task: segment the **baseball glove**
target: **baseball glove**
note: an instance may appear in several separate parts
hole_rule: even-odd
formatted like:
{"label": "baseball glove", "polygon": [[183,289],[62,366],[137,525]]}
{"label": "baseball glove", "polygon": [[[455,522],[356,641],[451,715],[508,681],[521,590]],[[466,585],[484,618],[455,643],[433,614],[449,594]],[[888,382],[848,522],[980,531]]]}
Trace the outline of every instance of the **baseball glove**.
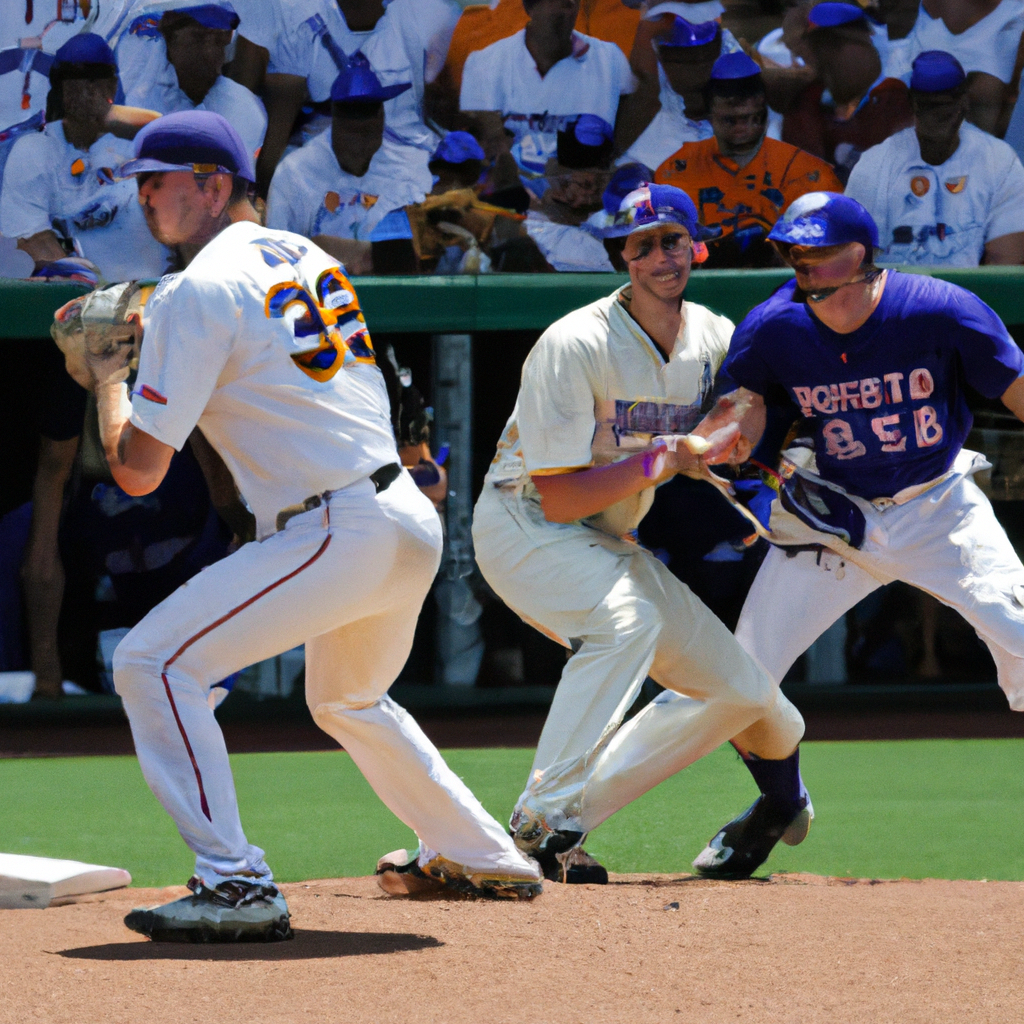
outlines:
{"label": "baseball glove", "polygon": [[96,290],[70,301],[56,311],[50,334],[64,354],[68,373],[77,383],[90,390],[110,381],[123,381],[137,365],[142,336],[142,310],[155,286],[151,283],[127,282]]}

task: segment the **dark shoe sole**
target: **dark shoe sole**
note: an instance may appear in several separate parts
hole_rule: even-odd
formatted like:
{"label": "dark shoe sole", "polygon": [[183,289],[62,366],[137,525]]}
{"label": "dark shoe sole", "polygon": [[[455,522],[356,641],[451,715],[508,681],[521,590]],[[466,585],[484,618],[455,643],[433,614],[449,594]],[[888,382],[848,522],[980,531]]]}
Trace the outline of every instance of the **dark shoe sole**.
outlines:
{"label": "dark shoe sole", "polygon": [[124,924],[131,930],[148,937],[155,942],[166,942],[204,944],[214,943],[271,942],[290,940],[294,937],[288,918],[280,918],[274,921],[259,924],[245,923],[232,926],[227,924],[213,925],[199,923],[185,927],[170,927],[160,921],[158,915],[152,910],[138,908],[131,911],[124,919]]}

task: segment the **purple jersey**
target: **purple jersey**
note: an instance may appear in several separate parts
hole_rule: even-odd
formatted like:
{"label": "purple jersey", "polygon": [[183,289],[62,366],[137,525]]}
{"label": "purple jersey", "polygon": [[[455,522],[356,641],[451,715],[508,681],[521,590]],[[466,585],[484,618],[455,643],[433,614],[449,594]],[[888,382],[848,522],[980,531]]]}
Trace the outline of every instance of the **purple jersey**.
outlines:
{"label": "purple jersey", "polygon": [[820,476],[865,499],[892,495],[904,488],[936,478],[950,467],[973,424],[964,393],[965,382],[990,399],[998,397],[1024,372],[1024,357],[995,313],[971,292],[938,279],[890,271],[880,304],[862,327],[848,334],[837,334],[812,315],[806,303],[794,299],[795,282],[788,283],[750,313],[736,329],[723,370],[737,384],[766,397],[783,389],[805,418],[813,421],[817,465]]}

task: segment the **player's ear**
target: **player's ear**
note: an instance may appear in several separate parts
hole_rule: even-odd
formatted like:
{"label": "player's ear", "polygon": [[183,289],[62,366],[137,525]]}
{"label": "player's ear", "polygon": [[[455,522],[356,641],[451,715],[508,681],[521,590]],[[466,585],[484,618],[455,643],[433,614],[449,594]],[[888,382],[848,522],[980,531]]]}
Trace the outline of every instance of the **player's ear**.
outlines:
{"label": "player's ear", "polygon": [[206,187],[211,201],[210,211],[211,217],[218,218],[230,203],[233,182],[230,174],[219,173],[211,176],[207,181]]}
{"label": "player's ear", "polygon": [[693,241],[692,246],[693,254],[691,260],[692,264],[699,264],[705,262],[709,256],[709,252],[706,245],[703,241]]}

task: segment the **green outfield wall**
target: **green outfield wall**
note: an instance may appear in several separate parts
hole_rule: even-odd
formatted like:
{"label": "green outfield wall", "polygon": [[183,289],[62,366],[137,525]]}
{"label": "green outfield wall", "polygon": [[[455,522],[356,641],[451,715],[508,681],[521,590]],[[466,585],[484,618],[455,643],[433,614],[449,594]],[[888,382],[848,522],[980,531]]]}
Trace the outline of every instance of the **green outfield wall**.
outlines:
{"label": "green outfield wall", "polygon": [[[388,278],[366,277],[355,281],[370,328],[378,332],[475,333],[504,330],[542,330],[559,317],[606,294],[626,280],[624,275],[588,274],[496,275],[481,276]],[[792,275],[787,270],[765,270],[695,270],[689,282],[686,298],[709,306],[737,321]],[[82,286],[39,282],[0,280],[0,338],[46,337],[54,310],[83,291]],[[1024,267],[982,267],[978,268],[934,271],[933,275],[970,289],[996,310],[1006,324],[1024,324]]]}

